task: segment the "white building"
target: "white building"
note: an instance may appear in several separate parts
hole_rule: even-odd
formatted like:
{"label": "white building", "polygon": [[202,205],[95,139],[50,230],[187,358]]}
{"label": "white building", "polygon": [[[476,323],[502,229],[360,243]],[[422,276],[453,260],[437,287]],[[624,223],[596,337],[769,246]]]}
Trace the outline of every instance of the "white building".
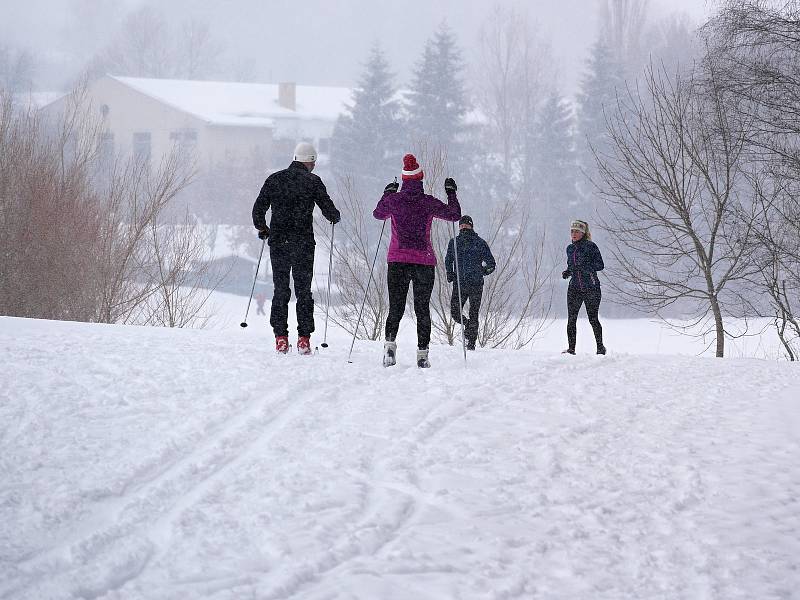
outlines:
{"label": "white building", "polygon": [[[104,125],[103,150],[110,153],[132,154],[140,159],[152,160],[164,155],[176,147],[193,152],[201,169],[215,162],[251,155],[255,152],[266,158],[266,168],[280,168],[288,165],[297,141],[311,141],[317,147],[321,164],[325,163],[329,155],[330,140],[336,120],[351,100],[351,90],[347,88],[297,85],[293,83],[267,84],[174,80],[106,76],[89,85],[88,96]],[[58,109],[61,98],[47,106],[47,110]]]}

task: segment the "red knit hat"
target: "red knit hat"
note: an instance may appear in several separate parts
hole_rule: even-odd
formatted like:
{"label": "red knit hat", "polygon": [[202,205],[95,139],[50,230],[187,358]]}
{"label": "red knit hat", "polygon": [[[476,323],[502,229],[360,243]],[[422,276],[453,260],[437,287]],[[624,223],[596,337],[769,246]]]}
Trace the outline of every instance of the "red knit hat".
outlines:
{"label": "red knit hat", "polygon": [[403,164],[402,179],[403,181],[410,180],[422,180],[424,176],[424,173],[418,163],[414,155],[409,153],[403,157]]}

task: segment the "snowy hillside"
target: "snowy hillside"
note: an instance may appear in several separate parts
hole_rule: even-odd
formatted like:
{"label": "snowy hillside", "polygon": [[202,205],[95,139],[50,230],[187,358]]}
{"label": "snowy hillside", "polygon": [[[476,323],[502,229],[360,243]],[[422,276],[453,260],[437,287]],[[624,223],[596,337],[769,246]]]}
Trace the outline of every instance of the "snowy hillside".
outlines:
{"label": "snowy hillside", "polygon": [[465,369],[459,348],[432,347],[429,371],[413,367],[413,347],[400,345],[398,367],[382,369],[379,343],[357,343],[353,365],[346,362],[349,339],[334,335],[330,348],[312,357],[274,355],[266,327],[205,331],[154,329],[0,318],[0,598],[395,599],[399,600],[513,598],[797,598],[800,588],[800,373],[795,364],[753,360],[643,355],[563,356],[545,351],[477,351]]}

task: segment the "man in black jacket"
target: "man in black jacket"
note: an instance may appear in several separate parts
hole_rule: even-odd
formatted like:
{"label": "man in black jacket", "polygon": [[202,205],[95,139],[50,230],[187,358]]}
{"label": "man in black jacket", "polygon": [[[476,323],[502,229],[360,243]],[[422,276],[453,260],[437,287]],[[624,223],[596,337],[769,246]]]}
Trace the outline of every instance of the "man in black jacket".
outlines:
{"label": "man in black jacket", "polygon": [[[464,332],[468,349],[474,351],[479,328],[478,315],[482,298],[484,276],[491,274],[495,269],[496,263],[487,243],[474,231],[471,216],[463,215],[459,222],[460,232],[457,239],[459,277],[461,286],[461,301],[459,305],[459,296],[458,283],[455,279],[454,262],[454,240],[450,240],[445,260],[448,282],[453,282],[453,289],[451,301],[451,314],[456,323],[464,323]],[[469,300],[469,318],[462,317],[462,309]]]}
{"label": "man in black jacket", "polygon": [[[333,204],[321,179],[312,173],[317,157],[315,148],[310,143],[302,142],[295,147],[294,159],[288,168],[272,174],[265,180],[252,211],[252,218],[260,239],[268,240],[273,275],[274,293],[269,321],[276,337],[276,351],[283,353],[288,352],[288,305],[291,295],[289,284],[290,272],[294,280],[298,329],[297,351],[302,354],[311,354],[310,337],[315,328],[313,314],[314,304],[311,288],[313,273],[315,242],[313,230],[313,206],[318,206],[327,220],[334,224],[340,221],[340,213]],[[270,226],[266,225],[265,214],[270,207],[272,211]]]}

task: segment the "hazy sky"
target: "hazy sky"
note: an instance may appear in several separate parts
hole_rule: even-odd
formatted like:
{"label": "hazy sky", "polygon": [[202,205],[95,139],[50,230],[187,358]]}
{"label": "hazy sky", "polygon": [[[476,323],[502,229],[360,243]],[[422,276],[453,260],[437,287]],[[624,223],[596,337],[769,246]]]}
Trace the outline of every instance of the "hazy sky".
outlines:
{"label": "hazy sky", "polygon": [[[550,38],[562,85],[568,93],[573,91],[582,74],[587,49],[595,39],[599,0],[500,0],[496,2],[460,0],[341,0],[163,0],[154,4],[178,22],[193,16],[208,22],[216,39],[223,47],[225,60],[251,62],[254,76],[259,81],[293,80],[305,84],[352,85],[358,77],[370,46],[377,40],[383,47],[398,77],[398,85],[406,85],[414,65],[420,57],[425,42],[444,19],[451,26],[469,62],[476,54],[480,27],[493,5],[525,7],[531,19],[539,23],[543,33]],[[58,57],[63,53],[90,58],[93,51],[102,45],[128,7],[140,6],[146,0],[0,0],[0,43],[25,46],[40,57]],[[651,0],[651,14],[659,15],[681,10],[699,23],[708,12],[708,0]]]}

